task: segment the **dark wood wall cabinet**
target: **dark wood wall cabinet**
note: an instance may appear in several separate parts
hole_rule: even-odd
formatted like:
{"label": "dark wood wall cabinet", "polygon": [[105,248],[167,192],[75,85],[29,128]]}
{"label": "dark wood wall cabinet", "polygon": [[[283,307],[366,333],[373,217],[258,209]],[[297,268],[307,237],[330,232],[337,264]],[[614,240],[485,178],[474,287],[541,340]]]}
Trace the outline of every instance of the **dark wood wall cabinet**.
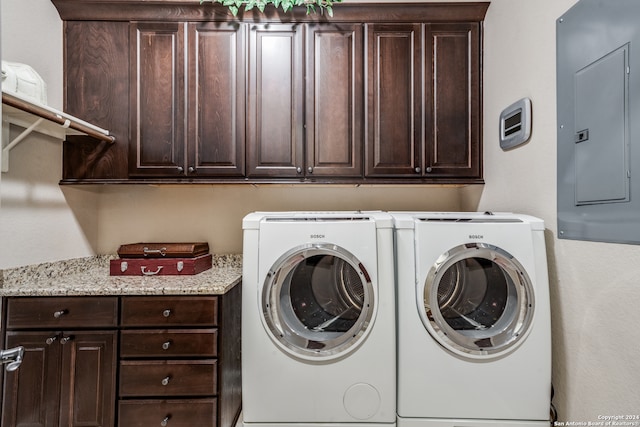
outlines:
{"label": "dark wood wall cabinet", "polygon": [[341,4],[334,8],[334,17],[297,11],[285,14],[269,6],[263,15],[253,10],[234,17],[223,6],[175,0],[144,2],[124,0],[52,0],[64,22],[65,110],[111,130],[117,143],[96,145],[76,136],[63,146],[63,183],[235,183],[288,182],[376,184],[399,183],[469,184],[482,183],[482,25],[489,2],[449,3],[401,3]]}
{"label": "dark wood wall cabinet", "polygon": [[237,419],[241,404],[240,363],[240,284],[222,296],[15,297],[5,298],[6,320],[4,346],[25,346],[25,355],[19,370],[4,374],[1,426],[6,427],[107,426],[130,427],[149,425],[170,426],[232,427]]}

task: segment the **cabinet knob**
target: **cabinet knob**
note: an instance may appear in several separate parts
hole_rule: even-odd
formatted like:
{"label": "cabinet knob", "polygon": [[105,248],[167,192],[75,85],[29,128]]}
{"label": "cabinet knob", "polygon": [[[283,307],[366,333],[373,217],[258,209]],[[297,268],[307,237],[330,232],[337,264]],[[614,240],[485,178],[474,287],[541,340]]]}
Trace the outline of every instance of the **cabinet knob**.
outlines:
{"label": "cabinet knob", "polygon": [[177,170],[180,174],[181,173],[184,171],[184,168],[179,166],[178,168],[177,166]]}
{"label": "cabinet knob", "polygon": [[169,419],[170,421],[170,415],[168,415],[161,421],[160,425],[163,427],[166,427],[168,424]]}
{"label": "cabinet knob", "polygon": [[167,350],[169,349],[171,345],[171,341],[169,341],[171,340],[167,341],[162,344],[162,348],[163,350]]}
{"label": "cabinet knob", "polygon": [[427,167],[426,170],[427,173],[431,173],[433,169],[431,168],[433,167]]}
{"label": "cabinet knob", "polygon": [[313,173],[313,167],[311,167],[309,166],[307,170],[309,174]]}
{"label": "cabinet knob", "polygon": [[296,170],[297,173],[300,174],[302,173],[302,169],[301,167],[297,167]]}
{"label": "cabinet knob", "polygon": [[192,166],[188,168],[188,172],[191,173],[193,173],[197,170]]}
{"label": "cabinet knob", "polygon": [[169,309],[165,309],[162,313],[163,317],[168,318],[171,314],[171,310]]}
{"label": "cabinet knob", "polygon": [[62,337],[60,341],[62,343],[60,344],[65,344],[69,341],[73,339],[73,336],[65,336],[63,337]]}
{"label": "cabinet knob", "polygon": [[52,344],[56,341],[58,337],[57,336],[53,336],[48,338],[47,338],[45,342],[47,345],[51,345]]}
{"label": "cabinet knob", "polygon": [[415,169],[414,169],[416,173],[421,173],[421,168],[419,167],[415,167]]}
{"label": "cabinet knob", "polygon": [[57,319],[68,313],[68,310],[64,309],[62,310],[60,310],[53,313],[53,317]]}
{"label": "cabinet knob", "polygon": [[170,376],[166,376],[166,377],[162,379],[161,383],[163,386],[167,386],[169,383],[171,379],[171,377]]}

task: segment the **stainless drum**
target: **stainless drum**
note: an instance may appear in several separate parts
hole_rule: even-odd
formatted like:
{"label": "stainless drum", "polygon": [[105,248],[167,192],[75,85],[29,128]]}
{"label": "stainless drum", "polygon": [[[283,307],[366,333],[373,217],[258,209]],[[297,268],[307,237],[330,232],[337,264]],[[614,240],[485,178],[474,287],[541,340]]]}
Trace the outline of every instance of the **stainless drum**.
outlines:
{"label": "stainless drum", "polygon": [[274,265],[267,276],[262,292],[262,309],[265,322],[272,337],[290,351],[299,355],[324,357],[343,353],[355,344],[370,324],[373,310],[373,289],[370,277],[364,266],[350,253],[336,245],[316,244],[295,248],[281,257]]}

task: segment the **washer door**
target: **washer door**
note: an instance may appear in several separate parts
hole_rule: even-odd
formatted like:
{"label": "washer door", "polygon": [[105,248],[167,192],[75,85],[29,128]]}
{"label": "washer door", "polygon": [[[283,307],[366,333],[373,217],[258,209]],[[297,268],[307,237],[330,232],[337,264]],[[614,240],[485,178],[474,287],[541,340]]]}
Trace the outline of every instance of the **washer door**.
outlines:
{"label": "washer door", "polygon": [[458,246],[443,254],[430,269],[422,289],[418,289],[418,307],[423,322],[435,339],[449,351],[468,358],[483,358],[496,357],[512,350],[524,340],[530,328],[533,315],[534,303],[533,289],[531,281],[521,264],[507,252],[495,246],[483,243],[474,243]]}
{"label": "washer door", "polygon": [[370,277],[363,264],[345,249],[329,244],[303,245],[290,251],[281,257],[268,272],[262,291],[262,309],[264,322],[271,337],[283,349],[294,356],[309,360],[325,360],[339,357],[353,350],[369,331],[374,310],[373,287]]}

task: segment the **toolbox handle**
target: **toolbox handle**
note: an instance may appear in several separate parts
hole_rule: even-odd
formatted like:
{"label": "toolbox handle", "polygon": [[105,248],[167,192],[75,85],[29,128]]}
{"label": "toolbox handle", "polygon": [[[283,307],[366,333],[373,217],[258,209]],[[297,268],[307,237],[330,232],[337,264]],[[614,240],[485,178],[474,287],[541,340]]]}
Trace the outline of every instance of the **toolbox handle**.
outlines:
{"label": "toolbox handle", "polygon": [[162,257],[166,256],[166,252],[167,248],[165,247],[158,249],[149,249],[148,247],[144,247],[143,250],[144,256],[146,256],[152,254],[158,254],[162,256]]}
{"label": "toolbox handle", "polygon": [[146,270],[146,266],[141,266],[141,271],[143,275],[150,276],[159,274],[163,267],[164,266],[158,266],[158,267],[156,271],[148,271]]}

